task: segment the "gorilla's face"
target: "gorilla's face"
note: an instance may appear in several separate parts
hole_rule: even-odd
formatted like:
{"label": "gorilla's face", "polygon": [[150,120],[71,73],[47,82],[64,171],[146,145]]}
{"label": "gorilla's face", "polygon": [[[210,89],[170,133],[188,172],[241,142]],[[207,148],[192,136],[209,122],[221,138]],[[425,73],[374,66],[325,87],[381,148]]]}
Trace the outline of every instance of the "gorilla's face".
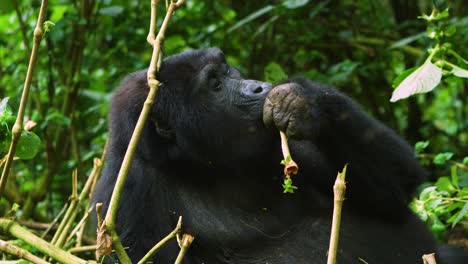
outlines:
{"label": "gorilla's face", "polygon": [[171,140],[177,147],[179,153],[184,153],[185,158],[213,165],[224,165],[231,164],[235,166],[254,158],[261,157],[271,144],[272,140],[271,132],[266,129],[263,123],[263,107],[266,96],[272,87],[270,83],[244,79],[236,69],[226,63],[223,53],[218,49],[208,49],[187,52],[167,58],[162,65],[158,78],[163,84],[155,104],[155,114],[160,124],[167,124],[176,136]]}

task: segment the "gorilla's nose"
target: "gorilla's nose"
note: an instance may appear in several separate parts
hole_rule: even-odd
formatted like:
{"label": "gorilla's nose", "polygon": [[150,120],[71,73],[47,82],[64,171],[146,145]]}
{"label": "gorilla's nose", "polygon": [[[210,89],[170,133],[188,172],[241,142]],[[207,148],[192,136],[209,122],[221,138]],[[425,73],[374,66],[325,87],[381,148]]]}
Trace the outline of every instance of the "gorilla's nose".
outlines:
{"label": "gorilla's nose", "polygon": [[270,83],[262,82],[254,80],[247,80],[248,83],[245,88],[244,92],[246,95],[253,96],[264,96],[272,89],[272,85]]}

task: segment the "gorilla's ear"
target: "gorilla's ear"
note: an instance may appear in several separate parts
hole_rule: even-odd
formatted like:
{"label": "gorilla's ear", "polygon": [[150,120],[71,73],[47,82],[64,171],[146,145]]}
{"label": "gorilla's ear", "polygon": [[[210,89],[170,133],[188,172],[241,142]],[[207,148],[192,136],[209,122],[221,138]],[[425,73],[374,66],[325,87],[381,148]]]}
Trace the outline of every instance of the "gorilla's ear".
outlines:
{"label": "gorilla's ear", "polygon": [[165,122],[152,118],[151,119],[156,129],[157,134],[161,136],[162,138],[167,139],[173,139],[174,137],[174,132],[170,126],[167,122]]}

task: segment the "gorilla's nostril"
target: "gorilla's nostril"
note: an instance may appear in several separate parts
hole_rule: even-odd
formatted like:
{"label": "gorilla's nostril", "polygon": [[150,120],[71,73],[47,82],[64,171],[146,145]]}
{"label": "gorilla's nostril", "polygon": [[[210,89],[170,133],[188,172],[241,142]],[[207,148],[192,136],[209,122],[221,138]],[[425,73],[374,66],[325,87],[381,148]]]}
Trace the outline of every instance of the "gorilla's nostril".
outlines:
{"label": "gorilla's nostril", "polygon": [[264,90],[263,89],[262,87],[258,87],[252,92],[255,93],[260,93]]}

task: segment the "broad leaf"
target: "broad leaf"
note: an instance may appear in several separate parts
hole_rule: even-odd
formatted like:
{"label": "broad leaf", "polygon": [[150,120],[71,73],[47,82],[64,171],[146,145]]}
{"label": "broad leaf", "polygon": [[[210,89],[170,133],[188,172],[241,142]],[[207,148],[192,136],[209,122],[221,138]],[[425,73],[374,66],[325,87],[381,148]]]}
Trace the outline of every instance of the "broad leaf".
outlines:
{"label": "broad leaf", "polygon": [[464,78],[468,78],[468,70],[462,68],[455,65],[449,65],[453,68],[452,69],[451,73],[456,76],[459,77]]}
{"label": "broad leaf", "polygon": [[41,141],[39,137],[34,133],[33,132],[23,131],[19,140],[16,152],[15,151],[15,156],[19,158],[24,160],[28,159],[32,159],[37,154],[41,147]]}
{"label": "broad leaf", "polygon": [[433,64],[428,60],[422,66],[417,69],[401,82],[395,90],[390,100],[391,102],[395,102],[401,99],[403,99],[415,94],[426,93],[433,90],[439,83],[441,79],[442,75],[442,70]]}

